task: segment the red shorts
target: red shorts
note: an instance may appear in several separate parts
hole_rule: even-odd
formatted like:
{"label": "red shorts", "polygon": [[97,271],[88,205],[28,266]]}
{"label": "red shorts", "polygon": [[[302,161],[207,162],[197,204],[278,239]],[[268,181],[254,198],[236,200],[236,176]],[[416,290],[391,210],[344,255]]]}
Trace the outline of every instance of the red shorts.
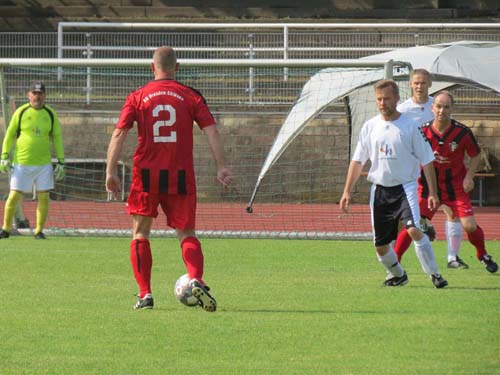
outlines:
{"label": "red shorts", "polygon": [[158,205],[160,205],[167,218],[167,223],[170,227],[184,230],[191,229],[195,229],[196,213],[196,194],[179,195],[177,194],[154,194],[137,190],[131,190],[127,202],[127,212],[131,215],[137,215],[156,218],[158,215]]}
{"label": "red shorts", "polygon": [[[459,192],[461,193],[457,193],[455,201],[446,200],[441,200],[440,203],[449,207],[453,212],[453,217],[457,218],[473,216],[473,210],[469,194],[464,192]],[[433,211],[429,210],[428,205],[427,199],[423,199],[419,198],[420,212],[422,217],[430,219],[436,214],[436,210]]]}

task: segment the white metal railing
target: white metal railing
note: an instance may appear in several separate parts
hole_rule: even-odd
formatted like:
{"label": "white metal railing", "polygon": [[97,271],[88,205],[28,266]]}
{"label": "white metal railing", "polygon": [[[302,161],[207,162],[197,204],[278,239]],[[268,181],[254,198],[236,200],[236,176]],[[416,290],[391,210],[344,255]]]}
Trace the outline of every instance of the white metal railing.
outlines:
{"label": "white metal railing", "polygon": [[[159,45],[168,44],[175,46],[180,61],[200,61],[199,67],[182,72],[180,78],[189,80],[200,73],[209,79],[201,82],[197,79],[195,85],[205,92],[216,96],[223,103],[222,93],[230,98],[227,103],[238,105],[270,104],[279,105],[290,102],[303,83],[297,78],[298,70],[287,66],[282,67],[280,80],[274,83],[264,82],[261,78],[268,70],[249,62],[244,78],[238,70],[240,80],[237,87],[228,80],[213,81],[214,73],[204,68],[225,60],[234,60],[236,66],[242,66],[244,60],[289,61],[301,60],[310,65],[310,61],[340,59],[347,61],[394,49],[426,44],[446,43],[463,40],[500,42],[500,24],[488,23],[347,23],[343,24],[325,23],[138,23],[60,22],[57,34],[40,36],[32,33],[0,33],[0,50],[3,57],[57,57],[64,60],[83,57],[90,61],[83,69],[73,73],[73,81],[62,80],[62,68],[49,72],[50,80],[57,79],[58,83],[54,82],[62,91],[79,93],[84,92],[84,98],[70,99],[86,105],[107,102],[114,91],[121,89],[119,80],[128,73],[128,69],[116,68],[126,73],[110,72],[114,78],[106,82],[101,78],[105,72],[91,66],[93,60],[125,59],[130,63],[151,58],[152,53]],[[35,75],[46,73],[42,68],[32,72],[17,70],[8,73],[7,82],[25,81]],[[140,84],[149,77],[147,68],[140,67],[141,73],[134,71],[132,75],[142,74],[142,78],[126,84]],[[276,100],[263,100],[261,95],[279,91]],[[42,52],[39,48],[42,43],[50,43]],[[69,95],[61,96],[58,101],[66,100]],[[315,73],[303,70],[304,76]],[[16,92],[20,95],[21,89],[17,87]],[[235,97],[231,91],[238,91]],[[70,86],[64,87],[70,81]]]}
{"label": "white metal railing", "polygon": [[[236,59],[222,60],[210,60],[198,59],[186,60],[180,59],[179,63],[188,67],[247,67],[251,69],[258,67],[276,67],[280,68],[315,67],[355,67],[374,68],[372,67],[384,68],[384,73],[386,78],[392,78],[393,72],[395,66],[411,69],[411,65],[407,62],[403,62],[390,60],[385,61],[377,60],[339,60],[327,59],[307,60],[303,59],[299,60],[280,60],[276,59],[260,60],[256,59],[252,60],[240,60]],[[6,90],[4,71],[5,68],[26,67],[87,67],[88,70],[92,67],[148,67],[151,63],[151,59],[10,59],[0,58],[0,88],[2,111],[5,117],[8,97]],[[5,124],[7,124],[7,118],[5,118]],[[92,82],[87,82],[90,86]]]}
{"label": "white metal railing", "polygon": [[[213,58],[213,54],[223,54],[228,53],[239,56],[234,59],[236,65],[241,67],[244,59],[251,60],[262,59],[262,55],[269,54],[276,60],[302,59],[307,62],[318,59],[330,54],[338,54],[343,59],[355,52],[364,56],[388,51],[400,48],[402,43],[406,47],[427,44],[438,37],[432,33],[428,38],[423,38],[423,33],[432,31],[437,34],[446,32],[459,35],[474,32],[484,33],[485,29],[493,33],[484,39],[500,41],[500,24],[490,23],[300,23],[135,23],[73,22],[59,22],[57,34],[57,57],[61,59],[65,58],[65,51],[72,52],[78,51],[89,60],[95,58],[97,53],[107,55],[114,53],[126,54],[152,52],[158,47],[159,41],[148,39],[145,34],[138,46],[131,40],[122,40],[123,34],[154,30],[167,31],[175,45],[178,55],[191,54],[211,56],[202,60],[201,66],[213,66],[223,59]],[[259,65],[251,64],[248,68],[247,91],[249,104],[254,102],[255,78],[255,68]],[[71,37],[65,44],[65,31],[74,30],[86,31],[85,38],[72,43]],[[107,31],[107,44],[101,45],[103,38],[99,37],[99,42],[93,40],[92,30],[103,30]],[[87,104],[90,104],[91,80],[90,64],[87,69]],[[326,31],[343,33],[335,36],[334,40],[326,35]],[[370,39],[374,36],[390,40],[377,43]],[[230,32],[245,32],[246,38],[239,34],[232,40]],[[283,70],[283,81],[288,81],[288,65]],[[115,43],[111,42],[114,36],[108,30],[118,30]],[[404,43],[399,39],[404,32],[410,34]],[[185,33],[192,31],[196,33],[192,38],[186,38]],[[452,36],[441,37],[439,42],[448,42]],[[58,68],[58,81],[62,79],[63,69]],[[358,37],[358,32],[365,32]]]}
{"label": "white metal railing", "polygon": [[[249,93],[249,103],[253,103],[254,81],[254,76],[253,69],[257,67],[282,67],[285,69],[293,67],[366,67],[384,67],[387,76],[392,77],[393,65],[409,66],[409,63],[390,60],[384,63],[379,60],[366,60],[344,59],[340,60],[326,59],[316,59],[312,60],[306,59],[285,59],[281,60],[277,59],[268,59],[264,60],[250,59],[246,60],[240,59],[209,60],[199,59],[178,59],[179,63],[184,66],[193,67],[238,67],[249,68],[249,82],[247,90]],[[90,58],[86,59],[4,59],[0,58],[0,67],[17,67],[21,66],[30,67],[87,67],[86,90],[86,105],[91,103],[92,80],[91,75],[91,67],[134,67],[149,66],[151,59],[94,59]],[[58,80],[62,79],[62,70],[58,72]],[[284,80],[286,81],[287,70],[284,70]]]}
{"label": "white metal railing", "polygon": [[[350,51],[355,50],[368,52],[393,50],[393,47],[340,47],[336,46],[312,47],[305,45],[293,47],[289,42],[291,30],[317,30],[321,29],[352,30],[396,30],[402,32],[415,29],[415,45],[418,45],[419,31],[428,30],[457,30],[461,29],[474,30],[500,30],[500,24],[490,23],[365,23],[115,23],[93,22],[59,22],[58,27],[57,58],[64,58],[64,50],[79,50],[86,51],[90,46],[68,46],[64,45],[64,30],[69,28],[88,29],[114,29],[137,30],[164,29],[187,30],[246,30],[250,35],[260,30],[280,30],[283,36],[281,47],[257,47],[250,42],[247,47],[210,47],[194,46],[188,47],[176,46],[177,51],[193,51],[246,52],[251,59],[251,52],[265,51],[282,53],[283,59],[289,58],[289,53],[294,51],[307,52],[317,52]],[[91,46],[92,50],[104,49],[108,51],[116,50],[127,51],[150,51],[158,47],[114,46]]]}
{"label": "white metal railing", "polygon": [[[409,62],[403,62],[390,60],[384,61],[378,60],[336,59],[314,59],[310,60],[306,59],[256,59],[252,60],[238,59],[225,59],[215,60],[193,59],[179,59],[178,62],[184,66],[195,67],[218,67],[222,66],[233,67],[381,67],[387,64],[395,64],[403,66],[408,66]],[[100,66],[121,67],[147,66],[151,64],[151,59],[49,59],[25,59],[21,58],[17,59],[0,58],[0,66],[7,67],[25,66],[64,67],[96,67]]]}

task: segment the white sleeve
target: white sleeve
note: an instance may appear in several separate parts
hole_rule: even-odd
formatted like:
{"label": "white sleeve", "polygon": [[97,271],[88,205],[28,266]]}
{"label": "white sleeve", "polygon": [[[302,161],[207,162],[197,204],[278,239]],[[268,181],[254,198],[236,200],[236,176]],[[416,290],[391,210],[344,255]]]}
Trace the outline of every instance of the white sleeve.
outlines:
{"label": "white sleeve", "polygon": [[370,156],[369,138],[367,134],[367,127],[365,123],[359,134],[357,145],[354,153],[352,159],[353,161],[357,161],[364,165]]}
{"label": "white sleeve", "polygon": [[431,145],[422,131],[420,126],[416,126],[413,138],[413,144],[415,155],[422,165],[425,165],[433,161],[435,158]]}
{"label": "white sleeve", "polygon": [[398,104],[397,107],[397,111],[401,113],[405,113],[408,109],[410,102],[409,104],[408,100],[405,100],[405,101]]}

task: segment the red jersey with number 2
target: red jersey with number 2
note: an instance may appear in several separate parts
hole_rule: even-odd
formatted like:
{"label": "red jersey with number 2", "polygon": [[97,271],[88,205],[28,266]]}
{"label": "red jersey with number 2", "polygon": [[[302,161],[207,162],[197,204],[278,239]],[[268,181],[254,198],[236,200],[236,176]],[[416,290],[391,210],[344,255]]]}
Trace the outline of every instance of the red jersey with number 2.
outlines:
{"label": "red jersey with number 2", "polygon": [[138,132],[138,144],[133,157],[134,165],[134,175],[139,175],[142,182],[142,191],[153,193],[186,194],[191,194],[196,192],[193,158],[193,126],[195,121],[201,129],[215,124],[215,120],[210,112],[203,96],[197,91],[174,80],[168,79],[159,79],[149,83],[128,95],[116,127],[122,129],[131,128],[136,121]]}
{"label": "red jersey with number 2", "polygon": [[[481,150],[471,130],[466,126],[452,119],[451,125],[445,132],[441,134],[432,127],[432,122],[427,123],[422,126],[422,131],[431,144],[432,149],[436,157],[433,163],[435,168],[440,199],[445,200],[455,201],[456,197],[464,193],[463,188],[463,181],[467,171],[464,164],[465,154],[471,157],[477,156]],[[422,196],[426,198],[429,194],[423,173],[419,181],[421,185]]]}

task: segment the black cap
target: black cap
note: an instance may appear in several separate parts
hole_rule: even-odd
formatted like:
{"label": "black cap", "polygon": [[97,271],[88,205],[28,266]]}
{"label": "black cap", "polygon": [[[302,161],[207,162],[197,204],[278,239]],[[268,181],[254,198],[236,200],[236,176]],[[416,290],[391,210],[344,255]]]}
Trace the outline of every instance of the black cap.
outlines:
{"label": "black cap", "polygon": [[30,87],[30,91],[33,92],[40,92],[45,93],[45,86],[43,82],[39,81],[33,81]]}

